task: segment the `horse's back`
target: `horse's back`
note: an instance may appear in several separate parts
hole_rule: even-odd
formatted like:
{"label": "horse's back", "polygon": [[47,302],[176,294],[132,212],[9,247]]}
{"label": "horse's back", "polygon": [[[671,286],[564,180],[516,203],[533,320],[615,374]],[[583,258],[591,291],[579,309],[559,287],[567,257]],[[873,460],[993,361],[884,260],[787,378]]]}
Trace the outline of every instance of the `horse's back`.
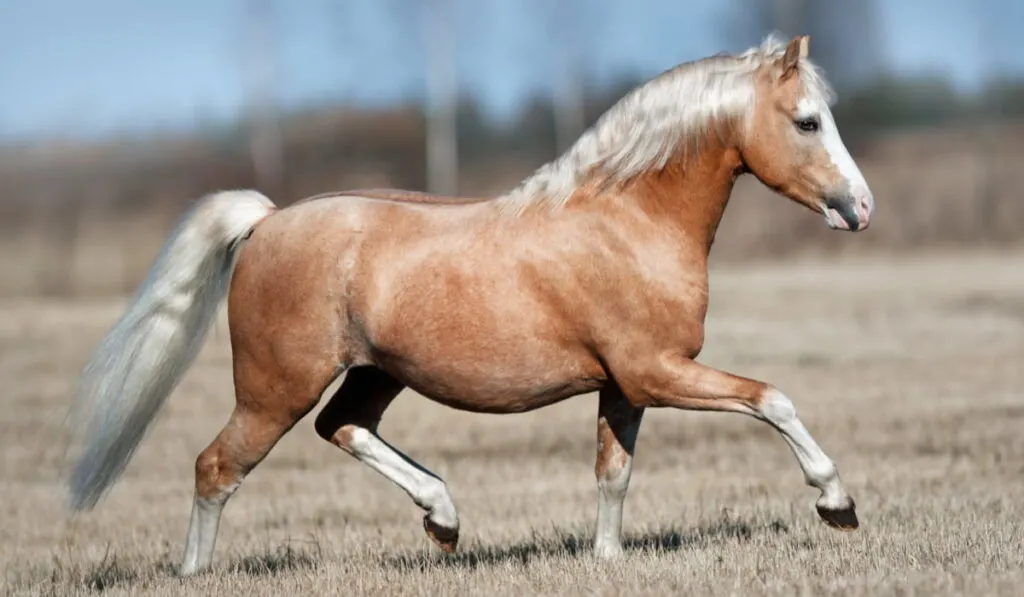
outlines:
{"label": "horse's back", "polygon": [[434,194],[420,191],[389,188],[367,188],[325,193],[311,196],[297,203],[303,203],[328,199],[352,198],[423,205],[461,205],[483,203],[493,200],[488,197],[452,196]]}

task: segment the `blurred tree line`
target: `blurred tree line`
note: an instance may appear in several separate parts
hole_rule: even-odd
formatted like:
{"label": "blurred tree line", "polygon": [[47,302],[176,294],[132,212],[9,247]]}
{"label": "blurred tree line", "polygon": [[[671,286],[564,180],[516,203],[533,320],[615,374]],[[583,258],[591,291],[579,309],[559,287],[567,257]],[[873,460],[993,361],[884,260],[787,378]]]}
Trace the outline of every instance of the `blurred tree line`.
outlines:
{"label": "blurred tree line", "polygon": [[[490,121],[474,97],[453,92],[450,68],[451,48],[433,48],[438,80],[426,102],[373,109],[331,104],[283,114],[273,103],[274,76],[262,63],[269,59],[266,0],[253,0],[251,6],[253,65],[249,87],[251,109],[233,122],[207,122],[196,131],[173,138],[122,138],[92,145],[48,149],[40,154],[24,148],[0,148],[0,239],[23,255],[24,267],[0,270],[7,287],[46,294],[81,292],[84,284],[74,276],[92,276],[118,261],[113,280],[86,279],[95,288],[133,289],[167,227],[187,203],[217,188],[258,188],[282,205],[325,191],[372,187],[396,187],[485,196],[507,191],[532,170],[558,154],[627,92],[644,82],[651,73],[624,76],[609,86],[589,83],[579,63],[584,52],[568,43],[557,49],[554,92],[536,94],[509,122]],[[846,143],[857,157],[876,155],[872,183],[900,201],[901,217],[891,219],[907,229],[875,230],[874,237],[895,244],[957,239],[965,242],[1019,235],[1017,228],[1003,230],[1002,223],[1019,221],[1015,198],[1020,188],[1016,126],[998,124],[1024,118],[1024,79],[993,78],[975,92],[964,93],[940,75],[896,76],[880,61],[873,1],[731,0],[734,7],[722,29],[728,51],[739,51],[756,43],[768,32],[812,35],[811,54],[840,94],[834,111]],[[931,156],[893,157],[879,141],[906,131],[927,129],[936,133],[923,142]],[[772,238],[756,241],[781,248],[797,243],[788,218]],[[407,10],[396,13],[414,21],[425,16],[410,10],[421,3],[399,0]],[[548,17],[557,23],[568,5],[553,2]],[[921,168],[931,168],[929,176],[903,175]],[[446,26],[430,19],[429,31]]]}

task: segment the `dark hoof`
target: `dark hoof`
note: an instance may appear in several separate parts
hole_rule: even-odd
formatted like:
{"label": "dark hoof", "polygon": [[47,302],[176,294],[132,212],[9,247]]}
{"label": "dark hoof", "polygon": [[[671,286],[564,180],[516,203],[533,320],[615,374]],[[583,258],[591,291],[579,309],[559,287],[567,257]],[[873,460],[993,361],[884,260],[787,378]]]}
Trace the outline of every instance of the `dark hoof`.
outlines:
{"label": "dark hoof", "polygon": [[851,499],[850,507],[843,509],[828,509],[818,506],[817,511],[820,517],[831,527],[846,531],[852,531],[858,528],[859,524],[855,510],[855,506]]}
{"label": "dark hoof", "polygon": [[454,553],[456,549],[458,541],[458,529],[452,529],[440,526],[429,519],[429,515],[423,518],[424,524],[424,528],[428,536],[443,550],[448,553]]}

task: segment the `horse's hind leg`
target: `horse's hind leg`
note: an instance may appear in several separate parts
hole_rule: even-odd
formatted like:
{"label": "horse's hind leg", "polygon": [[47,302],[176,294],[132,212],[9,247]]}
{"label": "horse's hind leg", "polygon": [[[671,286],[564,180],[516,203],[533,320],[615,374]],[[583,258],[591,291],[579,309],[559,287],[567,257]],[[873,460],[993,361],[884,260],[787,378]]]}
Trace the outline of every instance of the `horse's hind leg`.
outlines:
{"label": "horse's hind leg", "polygon": [[211,564],[216,537],[223,507],[248,473],[261,462],[281,437],[315,406],[324,388],[332,379],[330,370],[324,367],[322,371],[304,370],[303,373],[323,373],[323,375],[287,375],[278,367],[254,367],[244,354],[235,361],[236,406],[226,425],[213,441],[197,458],[195,468],[195,495],[181,571],[184,577],[208,568]]}
{"label": "horse's hind leg", "polygon": [[425,510],[424,527],[428,535],[445,551],[454,552],[458,539],[459,522],[454,504],[444,481],[385,442],[377,434],[377,427],[385,410],[405,386],[382,370],[372,367],[361,367],[350,370],[340,388],[320,413],[315,424],[317,434],[341,448],[403,489],[421,509]]}

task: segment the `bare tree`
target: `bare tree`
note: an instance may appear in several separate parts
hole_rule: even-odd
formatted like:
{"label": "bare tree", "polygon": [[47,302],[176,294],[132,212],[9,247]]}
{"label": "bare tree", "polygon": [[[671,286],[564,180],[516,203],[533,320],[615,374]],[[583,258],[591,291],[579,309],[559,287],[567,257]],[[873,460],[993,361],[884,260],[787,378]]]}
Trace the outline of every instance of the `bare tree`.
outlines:
{"label": "bare tree", "polygon": [[275,98],[275,86],[273,16],[272,0],[248,0],[246,7],[247,34],[246,54],[248,66],[247,73],[247,100],[249,115],[250,139],[250,151],[258,189],[273,197],[281,194],[283,183],[283,148]]}
{"label": "bare tree", "polygon": [[428,96],[427,119],[427,185],[430,192],[445,195],[456,195],[458,191],[457,94],[457,77],[455,59],[455,27],[453,5],[454,0],[429,0],[423,11],[423,29],[427,51],[427,86]]}
{"label": "bare tree", "polygon": [[[999,203],[998,185],[1005,183],[997,173],[999,162],[994,142],[994,133],[998,130],[986,119],[992,119],[998,122],[1002,107],[1002,102],[996,102],[979,110],[975,110],[971,117],[974,126],[970,127],[971,132],[978,149],[970,153],[976,162],[977,174],[974,192],[983,231],[998,229]],[[997,20],[999,12],[995,10],[984,10],[989,6],[977,11],[978,17],[975,33],[981,56],[981,66],[986,67],[990,74],[998,69],[999,54],[997,50],[999,24]]]}
{"label": "bare tree", "polygon": [[583,11],[576,0],[558,0],[547,3],[549,20],[548,25],[548,33],[554,40],[555,65],[553,95],[556,150],[559,153],[566,151],[583,131],[585,125],[584,104],[584,92],[582,80],[581,65],[582,40],[585,34],[583,25],[569,26]]}

